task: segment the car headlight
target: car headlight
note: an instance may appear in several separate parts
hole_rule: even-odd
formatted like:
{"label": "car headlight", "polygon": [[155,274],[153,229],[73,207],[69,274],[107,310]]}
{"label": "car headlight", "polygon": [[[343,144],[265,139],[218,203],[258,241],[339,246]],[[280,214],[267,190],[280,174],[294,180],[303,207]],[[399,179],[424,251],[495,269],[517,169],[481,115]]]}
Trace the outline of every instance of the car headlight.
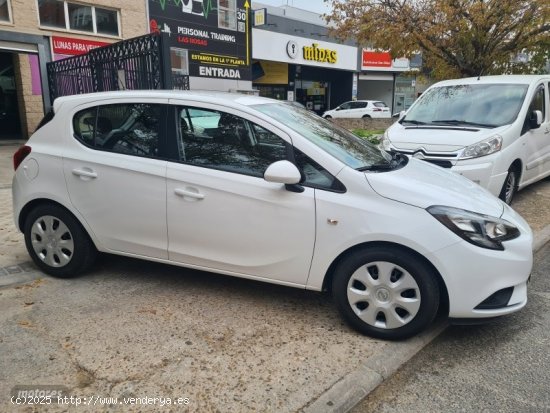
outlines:
{"label": "car headlight", "polygon": [[499,135],[495,135],[491,137],[475,144],[469,146],[465,148],[459,158],[460,159],[467,159],[476,158],[484,156],[489,155],[496,152],[501,150],[502,146],[502,137]]}
{"label": "car headlight", "polygon": [[383,150],[388,152],[391,151],[391,142],[388,136],[388,132],[386,131],[385,131],[382,138],[380,142],[380,148]]}
{"label": "car headlight", "polygon": [[427,211],[449,229],[456,234],[468,242],[477,246],[484,248],[496,250],[505,250],[502,241],[510,240],[519,237],[520,233],[518,229],[514,225],[507,221],[499,218],[476,213],[470,211],[444,206],[430,206]]}

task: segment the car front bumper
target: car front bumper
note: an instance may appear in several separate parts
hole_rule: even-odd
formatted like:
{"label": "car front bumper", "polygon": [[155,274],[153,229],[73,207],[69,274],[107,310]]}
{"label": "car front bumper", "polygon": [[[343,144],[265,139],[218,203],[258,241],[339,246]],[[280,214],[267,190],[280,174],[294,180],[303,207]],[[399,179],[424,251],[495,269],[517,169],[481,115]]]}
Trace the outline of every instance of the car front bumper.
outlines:
{"label": "car front bumper", "polygon": [[[527,223],[515,212],[507,206],[502,217],[517,226],[520,230],[521,234],[518,238],[504,242],[504,251],[491,250],[478,247],[465,241],[449,246],[437,251],[434,255],[433,261],[439,269],[446,285],[449,297],[449,318],[489,318],[508,314],[518,311],[527,304],[527,283],[533,266],[533,235]],[[485,308],[479,305],[498,292],[509,288],[513,289],[509,298],[503,305],[492,308]]]}

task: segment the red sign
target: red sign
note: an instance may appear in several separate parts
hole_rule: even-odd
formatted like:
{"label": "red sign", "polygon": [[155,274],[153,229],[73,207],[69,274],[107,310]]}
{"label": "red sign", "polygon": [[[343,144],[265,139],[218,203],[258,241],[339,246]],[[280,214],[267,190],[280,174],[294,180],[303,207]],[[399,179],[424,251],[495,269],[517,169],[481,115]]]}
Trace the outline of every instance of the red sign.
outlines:
{"label": "red sign", "polygon": [[362,53],[362,68],[371,67],[381,67],[388,68],[392,67],[392,60],[391,56],[389,52],[378,52],[363,50]]}
{"label": "red sign", "polygon": [[79,55],[84,54],[93,49],[110,44],[105,42],[96,41],[62,37],[52,36],[52,40],[53,50],[55,54],[70,55]]}

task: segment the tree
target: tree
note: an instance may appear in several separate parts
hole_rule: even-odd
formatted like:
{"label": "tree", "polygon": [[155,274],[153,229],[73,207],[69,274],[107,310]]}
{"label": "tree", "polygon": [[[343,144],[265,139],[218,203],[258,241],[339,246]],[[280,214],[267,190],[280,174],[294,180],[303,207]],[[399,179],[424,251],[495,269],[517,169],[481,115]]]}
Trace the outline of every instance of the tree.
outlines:
{"label": "tree", "polygon": [[[324,17],[333,28],[332,33],[337,37],[343,39],[355,38],[360,46],[389,51],[393,57],[409,57],[418,52],[422,53],[424,67],[428,68],[434,78],[445,78],[510,73],[535,73],[541,71],[550,58],[550,0],[332,0],[332,13]],[[517,57],[529,57],[528,61]]]}

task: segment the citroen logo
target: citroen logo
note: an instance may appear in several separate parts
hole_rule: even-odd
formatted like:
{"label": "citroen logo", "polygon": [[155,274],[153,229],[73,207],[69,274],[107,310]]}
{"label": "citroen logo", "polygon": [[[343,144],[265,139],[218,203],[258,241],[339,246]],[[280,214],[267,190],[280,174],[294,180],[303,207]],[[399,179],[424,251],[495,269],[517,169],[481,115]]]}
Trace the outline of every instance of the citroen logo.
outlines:
{"label": "citroen logo", "polygon": [[412,158],[413,156],[413,158],[422,160],[426,158],[426,153],[424,148],[423,147],[418,149],[413,153]]}

